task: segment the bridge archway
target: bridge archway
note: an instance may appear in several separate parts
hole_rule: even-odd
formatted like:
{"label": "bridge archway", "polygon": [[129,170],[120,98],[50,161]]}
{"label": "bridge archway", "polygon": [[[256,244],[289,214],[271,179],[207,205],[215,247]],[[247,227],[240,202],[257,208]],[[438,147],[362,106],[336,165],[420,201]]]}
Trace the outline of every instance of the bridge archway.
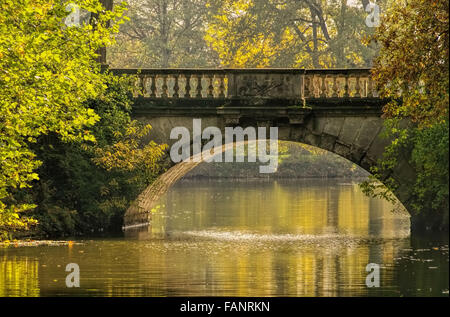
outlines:
{"label": "bridge archway", "polygon": [[[362,118],[363,122],[357,130],[348,121],[345,130],[342,126],[340,133],[343,137],[341,138],[325,133],[320,134],[312,132],[305,127],[296,133],[280,135],[279,140],[304,144],[319,148],[335,154],[346,159],[367,171],[375,164],[378,158],[376,150],[382,151],[389,141],[380,137],[382,128],[381,121],[368,118]],[[126,212],[124,219],[124,229],[147,225],[149,222],[149,216],[157,201],[180,179],[200,164],[206,162],[206,159],[213,156],[209,150],[192,156],[188,159],[179,163],[175,164],[163,174],[152,184],[144,190]],[[219,155],[232,150],[241,145],[249,145],[248,141],[241,142],[224,143],[214,155]],[[402,196],[401,190],[393,193],[400,203],[407,209],[408,200],[408,196]],[[349,134],[354,133],[353,143],[349,145],[344,143],[347,129]],[[364,133],[359,137],[360,129],[364,130],[376,131],[375,136],[371,139]],[[401,183],[401,171],[396,171],[393,177]],[[325,123],[323,128],[327,127],[331,130],[331,123]],[[341,120],[343,127],[345,124],[345,119]],[[299,128],[295,126],[295,131]]]}

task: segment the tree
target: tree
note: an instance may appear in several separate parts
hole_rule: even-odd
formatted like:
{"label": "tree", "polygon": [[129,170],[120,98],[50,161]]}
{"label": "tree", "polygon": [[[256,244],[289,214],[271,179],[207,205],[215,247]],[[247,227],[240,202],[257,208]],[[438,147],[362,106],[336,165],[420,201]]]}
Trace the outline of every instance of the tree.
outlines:
{"label": "tree", "polygon": [[165,145],[159,145],[152,142],[141,145],[141,137],[147,134],[151,127],[142,125],[131,119],[132,101],[130,94],[135,78],[106,75],[107,89],[99,96],[86,102],[85,106],[94,110],[101,119],[89,129],[97,142],[63,142],[59,136],[53,133],[41,136],[31,147],[37,158],[43,163],[36,171],[39,175],[39,180],[33,182],[33,187],[27,190],[22,190],[14,196],[19,201],[27,201],[38,206],[30,213],[40,224],[31,233],[35,236],[45,237],[52,236],[77,235],[102,231],[108,232],[120,230],[123,223],[123,216],[127,208],[139,193],[152,182],[161,171],[160,159],[164,156]]}
{"label": "tree", "polygon": [[287,0],[283,1],[265,0],[258,1],[248,0],[231,1],[224,1],[218,12],[213,18],[209,25],[205,39],[219,55],[222,65],[233,67],[306,67],[310,68],[351,67],[366,67],[371,65],[371,61],[377,50],[376,45],[367,46],[362,43],[362,39],[374,31],[364,22],[366,14],[362,5],[348,5],[346,1]]}
{"label": "tree", "polygon": [[[449,180],[448,167],[449,127],[448,118],[449,96],[449,30],[448,1],[441,0],[394,1],[382,18],[382,24],[372,39],[381,45],[380,55],[376,58],[373,76],[378,84],[381,96],[393,100],[383,109],[387,120],[387,135],[393,140],[380,164],[372,170],[374,174],[373,181],[382,180],[388,185],[388,189],[380,191],[374,182],[364,184],[365,191],[373,195],[387,196],[387,191],[397,189],[398,185],[392,177],[385,176],[403,160],[401,153],[411,153],[409,162],[416,172],[409,191],[411,198],[409,206],[415,220],[412,225],[422,225],[430,228],[448,230],[448,210]],[[404,122],[413,122],[405,126]]]}
{"label": "tree", "polygon": [[7,231],[26,228],[34,221],[19,214],[30,209],[34,205],[16,202],[12,194],[16,191],[30,186],[31,182],[38,179],[35,169],[40,165],[29,145],[36,142],[40,136],[55,133],[65,142],[88,141],[95,141],[94,136],[86,128],[94,125],[100,118],[94,110],[84,106],[84,102],[101,94],[106,88],[104,75],[100,71],[100,65],[95,61],[99,48],[113,44],[112,34],[117,32],[124,9],[122,5],[117,5],[113,11],[105,11],[98,0],[70,0],[81,9],[96,15],[91,24],[85,21],[79,25],[65,26],[63,22],[70,13],[66,8],[67,2],[50,0],[1,0],[0,5],[0,201],[0,235],[4,236]]}
{"label": "tree", "polygon": [[411,1],[395,1],[383,17],[382,23],[373,39],[381,45],[380,55],[376,60],[374,67],[374,79],[378,82],[382,95],[396,99],[401,96],[401,102],[392,101],[385,110],[388,117],[410,118],[422,127],[442,122],[448,117],[449,96],[448,91],[449,80],[448,76],[449,72],[448,1],[438,0],[427,1],[423,0],[415,0]]}
{"label": "tree", "polygon": [[123,25],[118,36],[117,45],[109,50],[109,62],[112,67],[195,67],[212,65],[215,61],[212,54],[203,38],[209,14],[216,6],[218,1],[196,0],[130,0],[129,5],[129,21]]}

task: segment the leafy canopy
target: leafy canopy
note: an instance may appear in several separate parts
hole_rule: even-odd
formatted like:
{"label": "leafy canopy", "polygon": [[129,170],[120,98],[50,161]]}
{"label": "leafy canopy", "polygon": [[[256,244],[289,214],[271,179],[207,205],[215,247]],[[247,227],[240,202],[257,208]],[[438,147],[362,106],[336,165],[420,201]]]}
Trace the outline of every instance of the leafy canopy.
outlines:
{"label": "leafy canopy", "polygon": [[395,99],[401,98],[401,102],[393,101],[385,109],[386,116],[395,118],[407,117],[418,123],[421,127],[445,121],[448,117],[449,93],[449,2],[444,0],[419,0],[405,1],[394,1],[383,17],[381,26],[371,39],[381,44],[380,53],[375,62],[373,74],[383,96]]}
{"label": "leafy canopy", "polygon": [[449,176],[448,172],[449,154],[449,128],[448,119],[449,97],[449,2],[445,0],[404,0],[393,2],[382,18],[380,27],[371,39],[381,44],[380,55],[376,58],[373,76],[377,82],[382,96],[392,100],[384,109],[387,124],[386,135],[394,141],[387,148],[384,157],[372,171],[374,175],[373,180],[364,184],[363,188],[367,193],[392,198],[387,189],[382,190],[375,180],[382,180],[391,191],[400,188],[393,176],[387,177],[389,173],[401,164],[405,164],[405,153],[411,153],[408,162],[415,175],[409,186],[409,191],[411,212],[433,215],[436,221],[429,226],[433,227],[448,228],[448,214]]}
{"label": "leafy canopy", "polygon": [[221,65],[228,67],[300,67],[309,68],[354,67],[365,67],[370,66],[373,58],[377,52],[377,46],[362,43],[363,38],[373,33],[374,28],[368,27],[365,22],[367,14],[360,4],[343,1],[310,1],[288,0],[284,1],[264,0],[227,0],[222,2],[218,12],[211,18],[205,35],[205,39],[213,50],[219,55]]}
{"label": "leafy canopy", "polygon": [[58,135],[52,134],[39,137],[38,141],[31,146],[42,164],[37,170],[40,180],[33,182],[32,188],[20,191],[16,196],[18,200],[33,202],[38,206],[30,213],[40,224],[24,234],[42,237],[71,236],[95,232],[120,230],[123,224],[123,215],[127,208],[143,189],[150,184],[161,171],[160,160],[165,153],[166,146],[149,142],[141,143],[141,137],[147,134],[151,127],[131,119],[132,101],[131,94],[136,80],[133,76],[121,77],[108,74],[106,78],[107,88],[100,96],[84,104],[100,116],[100,120],[88,130],[95,136],[96,142],[62,142]]}
{"label": "leafy canopy", "polygon": [[104,77],[100,71],[100,66],[95,60],[98,55],[98,50],[113,43],[113,35],[118,29],[124,9],[124,5],[117,5],[113,11],[105,11],[98,0],[73,0],[69,2],[78,5],[82,12],[88,12],[92,14],[91,24],[88,19],[78,26],[68,26],[63,23],[70,13],[66,8],[69,1],[49,0],[1,0],[0,5],[0,189],[0,232],[28,227],[33,221],[24,217],[20,218],[19,213],[29,209],[33,205],[15,203],[10,194],[19,188],[29,187],[31,181],[38,179],[38,175],[34,171],[40,164],[28,144],[35,142],[38,137],[44,134],[55,133],[65,141],[95,141],[94,137],[86,128],[94,125],[99,119],[95,111],[83,105],[86,100],[97,97],[105,88]]}

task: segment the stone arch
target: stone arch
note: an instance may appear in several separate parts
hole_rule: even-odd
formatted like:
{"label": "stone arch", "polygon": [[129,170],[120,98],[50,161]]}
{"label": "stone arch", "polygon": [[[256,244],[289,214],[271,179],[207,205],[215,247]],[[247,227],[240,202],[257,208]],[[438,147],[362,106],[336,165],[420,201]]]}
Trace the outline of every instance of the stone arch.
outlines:
{"label": "stone arch", "polygon": [[[279,140],[302,143],[323,149],[345,158],[366,170],[370,172],[370,167],[376,164],[390,141],[382,137],[383,119],[376,117],[337,117],[311,118],[301,124],[287,123],[279,127]],[[148,224],[150,212],[157,200],[175,183],[187,173],[203,162],[203,158],[206,153],[201,153],[187,160],[174,165],[143,191],[125,213],[124,220],[124,229]],[[394,194],[407,209],[409,198],[407,189],[411,176],[412,169],[409,165],[408,160],[405,158],[391,176],[398,181],[401,186]],[[236,145],[236,143],[222,145],[222,153]],[[260,126],[259,123],[252,126]]]}

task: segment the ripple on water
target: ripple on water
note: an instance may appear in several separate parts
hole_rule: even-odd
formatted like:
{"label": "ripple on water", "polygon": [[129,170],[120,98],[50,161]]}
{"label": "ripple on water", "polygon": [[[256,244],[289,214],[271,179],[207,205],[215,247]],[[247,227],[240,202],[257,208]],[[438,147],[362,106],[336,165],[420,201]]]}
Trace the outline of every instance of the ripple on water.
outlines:
{"label": "ripple on water", "polygon": [[353,237],[345,235],[339,234],[323,234],[319,235],[309,234],[271,234],[257,233],[237,231],[227,231],[205,230],[199,231],[187,231],[174,233],[174,234],[202,238],[225,241],[271,241],[275,242],[278,241],[282,242],[297,241],[313,241],[335,239],[351,238]]}
{"label": "ripple on water", "polygon": [[170,248],[176,248],[177,245],[184,248],[192,249],[199,246],[203,249],[210,247],[215,248],[236,248],[243,247],[247,248],[270,249],[282,247],[309,248],[313,248],[320,247],[329,250],[350,249],[355,248],[364,243],[382,243],[383,239],[368,237],[364,237],[341,234],[274,234],[237,231],[200,230],[198,231],[186,231],[172,232],[170,235]]}

